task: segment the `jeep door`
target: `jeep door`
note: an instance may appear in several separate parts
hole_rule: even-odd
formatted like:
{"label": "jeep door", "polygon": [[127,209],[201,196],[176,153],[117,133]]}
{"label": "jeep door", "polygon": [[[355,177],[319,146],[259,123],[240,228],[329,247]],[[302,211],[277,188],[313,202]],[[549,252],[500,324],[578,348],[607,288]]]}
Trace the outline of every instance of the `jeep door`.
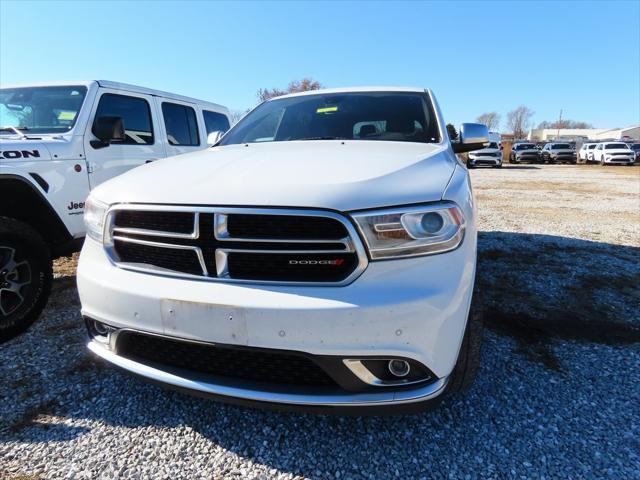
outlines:
{"label": "jeep door", "polygon": [[[130,169],[165,156],[165,147],[162,141],[158,127],[159,123],[153,97],[148,95],[105,88],[101,88],[98,93],[87,128],[84,141],[91,188]],[[124,130],[124,138],[111,141],[107,144],[101,143],[94,133],[97,120],[102,117],[121,117]]]}
{"label": "jeep door", "polygon": [[166,148],[167,156],[177,155],[194,151],[206,148],[206,137],[204,125],[201,119],[201,115],[197,114],[197,105],[177,100],[158,97],[156,97],[157,107],[157,111],[162,119],[160,129],[163,133],[166,144]]}

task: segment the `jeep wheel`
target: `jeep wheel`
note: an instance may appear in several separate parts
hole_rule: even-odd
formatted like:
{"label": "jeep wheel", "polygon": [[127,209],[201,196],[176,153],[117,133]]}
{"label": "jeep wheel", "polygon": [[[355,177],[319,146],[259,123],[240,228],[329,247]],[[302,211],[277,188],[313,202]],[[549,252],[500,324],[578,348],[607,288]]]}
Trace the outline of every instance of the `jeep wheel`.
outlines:
{"label": "jeep wheel", "polygon": [[45,306],[50,292],[52,279],[52,265],[47,245],[38,233],[28,225],[10,218],[0,217],[0,342],[6,341],[25,331],[38,317]]}

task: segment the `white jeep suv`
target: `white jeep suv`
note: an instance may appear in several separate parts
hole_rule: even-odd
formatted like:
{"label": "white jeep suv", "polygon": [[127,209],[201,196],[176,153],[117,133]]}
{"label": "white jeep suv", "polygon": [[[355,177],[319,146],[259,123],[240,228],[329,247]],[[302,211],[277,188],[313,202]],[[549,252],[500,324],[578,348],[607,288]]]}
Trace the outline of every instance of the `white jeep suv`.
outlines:
{"label": "white jeep suv", "polygon": [[77,277],[83,313],[90,334],[89,349],[109,362],[152,381],[226,401],[327,411],[362,408],[372,412],[419,408],[470,385],[479,361],[482,323],[473,298],[476,258],[476,212],[468,172],[454,154],[480,148],[489,140],[486,126],[463,123],[459,143],[451,144],[433,94],[428,90],[401,88],[360,88],[324,90],[284,96],[263,102],[233,127],[213,148],[137,168],[94,189],[84,209],[88,235],[81,254]]}

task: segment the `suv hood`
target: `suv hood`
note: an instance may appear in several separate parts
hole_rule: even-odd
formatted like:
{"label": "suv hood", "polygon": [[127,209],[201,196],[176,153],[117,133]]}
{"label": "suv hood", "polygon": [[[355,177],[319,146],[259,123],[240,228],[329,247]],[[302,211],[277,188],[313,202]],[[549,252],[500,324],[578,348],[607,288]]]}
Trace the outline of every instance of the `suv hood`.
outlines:
{"label": "suv hood", "polygon": [[620,148],[618,149],[604,149],[605,155],[608,154],[613,153],[618,154],[622,153],[630,155],[635,155],[635,153],[633,150]]}
{"label": "suv hood", "polygon": [[571,154],[575,153],[574,150],[570,149],[552,149],[551,151],[550,149],[551,155],[558,154]]}
{"label": "suv hood", "polygon": [[357,141],[299,141],[244,144],[210,148],[206,150],[164,159],[132,170],[99,186],[94,192],[96,199],[108,203],[143,203],[242,206],[268,206],[324,208],[343,211],[436,201],[440,200],[457,163],[444,145],[402,142]]}
{"label": "suv hood", "polygon": [[0,136],[0,163],[11,162],[46,160],[51,160],[51,155],[49,150],[44,142],[37,140],[25,140],[5,139]]}

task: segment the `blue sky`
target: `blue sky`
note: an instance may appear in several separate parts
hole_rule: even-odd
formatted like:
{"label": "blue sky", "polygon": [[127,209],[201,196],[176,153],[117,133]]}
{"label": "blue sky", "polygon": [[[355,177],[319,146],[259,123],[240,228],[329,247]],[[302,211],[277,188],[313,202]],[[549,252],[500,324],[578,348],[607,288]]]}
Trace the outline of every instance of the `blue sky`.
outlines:
{"label": "blue sky", "polygon": [[556,119],[561,107],[565,118],[586,121],[597,127],[620,127],[640,123],[640,2],[444,2],[301,3],[293,2],[226,3],[222,2],[34,2],[0,0],[0,84],[50,80],[107,79],[137,84],[222,103],[237,111],[255,105],[259,87],[285,87],[290,80],[309,76],[330,87],[364,85],[398,85],[432,87],[448,122],[472,121],[483,111],[499,111],[505,121],[507,112],[523,103],[535,111],[534,123]]}

